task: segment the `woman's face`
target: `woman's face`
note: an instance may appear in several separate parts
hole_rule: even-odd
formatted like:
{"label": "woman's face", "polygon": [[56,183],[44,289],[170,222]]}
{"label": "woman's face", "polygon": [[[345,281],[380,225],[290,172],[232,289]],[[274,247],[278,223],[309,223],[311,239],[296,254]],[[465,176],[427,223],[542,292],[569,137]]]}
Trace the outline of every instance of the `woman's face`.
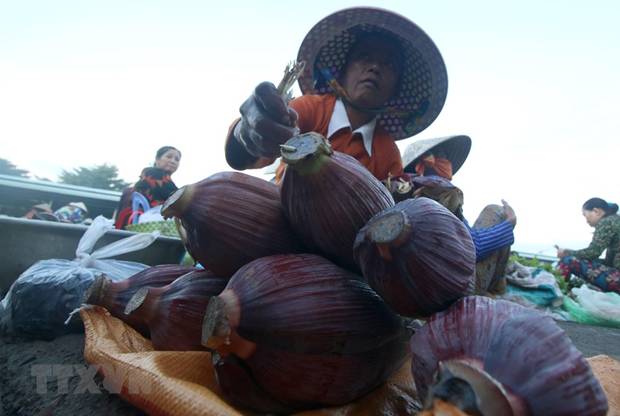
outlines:
{"label": "woman's face", "polygon": [[165,153],[158,159],[156,160],[155,165],[159,168],[171,174],[173,174],[178,168],[180,161],[181,156],[179,152],[174,149],[170,149]]}
{"label": "woman's face", "polygon": [[594,209],[590,210],[583,209],[582,212],[588,224],[589,225],[593,227],[597,224],[604,215],[604,211],[602,209],[598,208],[592,208]]}
{"label": "woman's face", "polygon": [[358,43],[350,53],[343,79],[343,87],[354,104],[368,108],[375,108],[383,105],[395,94],[401,70],[400,53],[396,46],[382,38],[368,38]]}

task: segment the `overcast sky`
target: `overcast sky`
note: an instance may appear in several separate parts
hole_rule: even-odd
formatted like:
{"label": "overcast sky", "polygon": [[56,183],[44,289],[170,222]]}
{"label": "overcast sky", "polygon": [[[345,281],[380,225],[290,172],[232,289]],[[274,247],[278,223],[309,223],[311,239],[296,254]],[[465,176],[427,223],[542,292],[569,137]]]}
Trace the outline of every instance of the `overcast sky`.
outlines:
{"label": "overcast sky", "polygon": [[[118,165],[122,179],[134,182],[143,166],[151,165],[156,148],[170,143],[183,151],[182,165],[173,178],[179,186],[228,169],[223,156],[223,141],[229,125],[238,114],[238,107],[260,80],[278,81],[287,62],[295,58],[302,39],[315,22],[339,9],[360,4],[349,1],[294,1],[245,2],[93,0],[19,1],[0,0],[0,156],[33,174],[55,180],[62,170],[107,163]],[[415,137],[399,142],[401,149],[414,140],[461,133],[473,137],[472,153],[453,181],[465,191],[465,214],[472,223],[485,204],[507,199],[517,211],[516,249],[554,255],[553,244],[579,249],[590,241],[592,231],[581,216],[581,203],[594,196],[620,203],[618,100],[620,96],[620,7],[616,1],[407,1],[366,2],[407,15],[432,37],[442,54],[448,70],[449,90],[445,107],[433,125]]]}

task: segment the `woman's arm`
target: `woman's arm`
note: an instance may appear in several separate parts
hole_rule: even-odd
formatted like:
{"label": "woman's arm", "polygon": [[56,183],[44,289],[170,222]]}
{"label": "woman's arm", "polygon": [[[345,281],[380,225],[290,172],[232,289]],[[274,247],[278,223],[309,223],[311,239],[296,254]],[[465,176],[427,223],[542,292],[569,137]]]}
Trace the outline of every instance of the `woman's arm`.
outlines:
{"label": "woman's arm", "polygon": [[476,262],[482,261],[497,250],[507,246],[511,246],[514,242],[513,224],[507,220],[505,220],[500,223],[486,228],[471,228],[465,220],[464,222],[469,231],[476,250]]}
{"label": "woman's arm", "polygon": [[564,250],[565,255],[572,255],[578,258],[586,260],[596,260],[609,245],[614,235],[612,223],[607,221],[603,217],[595,229],[592,241],[588,247],[580,250]]}

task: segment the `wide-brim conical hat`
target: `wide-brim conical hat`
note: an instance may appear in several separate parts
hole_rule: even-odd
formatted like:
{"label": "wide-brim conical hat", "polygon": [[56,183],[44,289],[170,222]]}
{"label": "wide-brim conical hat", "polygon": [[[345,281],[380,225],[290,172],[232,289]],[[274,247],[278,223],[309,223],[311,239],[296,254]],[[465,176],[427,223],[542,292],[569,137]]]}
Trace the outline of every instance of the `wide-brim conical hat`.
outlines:
{"label": "wide-brim conical hat", "polygon": [[423,155],[429,152],[436,151],[440,149],[445,153],[447,158],[452,164],[452,170],[453,174],[457,172],[466,160],[471,148],[471,137],[464,135],[453,135],[444,137],[420,140],[416,141],[405,148],[402,158],[404,170],[408,172],[415,172],[415,166]]}
{"label": "wide-brim conical hat", "polygon": [[438,116],[446,99],[448,82],[446,68],[440,52],[430,37],[412,21],[400,15],[383,9],[366,7],[357,7],[338,11],[322,19],[308,32],[299,49],[297,60],[307,63],[298,81],[303,94],[322,94],[333,92],[318,68],[325,68],[338,80],[342,73],[348,52],[360,34],[375,32],[387,32],[398,39],[403,46],[404,62],[399,91],[386,105],[397,112],[387,112],[378,116],[378,124],[396,140],[413,136],[428,127]]}
{"label": "wide-brim conical hat", "polygon": [[67,205],[71,206],[76,207],[81,209],[86,212],[88,212],[88,210],[86,206],[83,202],[72,202]]}

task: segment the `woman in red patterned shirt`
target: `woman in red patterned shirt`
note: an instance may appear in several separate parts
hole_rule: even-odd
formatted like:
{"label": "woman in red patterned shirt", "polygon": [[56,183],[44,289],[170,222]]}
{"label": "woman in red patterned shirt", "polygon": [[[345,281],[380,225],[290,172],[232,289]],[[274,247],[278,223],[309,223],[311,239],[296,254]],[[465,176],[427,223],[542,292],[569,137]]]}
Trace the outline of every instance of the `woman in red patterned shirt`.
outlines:
{"label": "woman in red patterned shirt", "polygon": [[157,151],[155,161],[152,167],[144,168],[141,173],[140,178],[133,187],[126,188],[123,192],[120,202],[117,217],[115,223],[116,229],[122,229],[130,223],[133,214],[132,205],[133,193],[137,192],[143,195],[147,200],[150,207],[162,205],[169,196],[178,189],[170,177],[178,168],[181,157],[181,152],[177,149],[171,146],[164,146]]}

